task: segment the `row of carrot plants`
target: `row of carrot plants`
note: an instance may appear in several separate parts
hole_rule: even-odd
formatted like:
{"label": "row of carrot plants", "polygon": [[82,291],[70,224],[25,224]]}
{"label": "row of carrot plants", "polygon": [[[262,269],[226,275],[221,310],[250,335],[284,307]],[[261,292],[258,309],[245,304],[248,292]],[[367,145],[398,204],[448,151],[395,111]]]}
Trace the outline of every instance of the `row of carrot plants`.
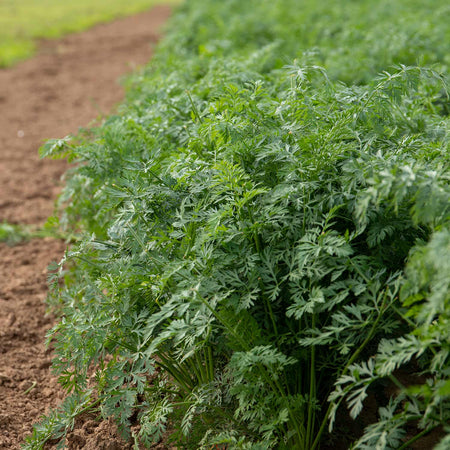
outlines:
{"label": "row of carrot plants", "polygon": [[450,273],[448,39],[448,4],[444,1],[390,0],[331,1],[295,0],[189,0],[172,18],[169,30],[150,66],[130,80],[128,99],[118,115],[108,118],[103,126],[82,136],[51,141],[42,148],[43,156],[68,157],[77,164],[67,173],[67,183],[60,200],[59,226],[73,239],[62,262],[54,267],[49,304],[61,319],[48,336],[56,351],[54,367],[68,395],[63,404],[36,425],[26,447],[39,448],[50,439],[59,439],[61,447],[78,414],[92,410],[116,419],[123,433],[141,449],[164,438],[180,448],[328,449],[411,449],[429,434],[437,450],[450,448],[450,369]]}

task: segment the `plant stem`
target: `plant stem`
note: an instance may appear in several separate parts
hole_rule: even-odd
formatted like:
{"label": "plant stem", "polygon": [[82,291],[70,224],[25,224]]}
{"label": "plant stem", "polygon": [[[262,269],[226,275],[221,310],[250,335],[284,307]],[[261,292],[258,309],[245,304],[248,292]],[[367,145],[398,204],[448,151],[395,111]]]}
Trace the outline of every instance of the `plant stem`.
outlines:
{"label": "plant stem", "polygon": [[423,430],[408,441],[401,446],[398,450],[402,450],[407,448],[413,443],[422,437],[438,427],[440,426],[438,425],[433,426],[433,427]]}
{"label": "plant stem", "polygon": [[[315,390],[316,386],[315,379],[315,348],[314,344],[311,348],[310,373],[310,377],[309,381],[310,385],[309,393],[308,406],[307,425],[306,440],[306,444],[309,445],[313,430],[314,426],[313,403],[313,399],[317,398]],[[314,330],[315,324],[315,319],[317,315],[313,314],[312,319],[312,327]]]}
{"label": "plant stem", "polygon": [[[245,340],[234,331],[234,330],[208,302],[196,291],[197,296],[216,318],[241,345],[244,350],[249,352],[250,348]],[[264,379],[274,392],[278,392],[281,398],[286,400],[286,396],[284,391],[277,379],[273,379],[267,372],[267,369],[258,362],[257,366],[261,374]],[[288,400],[285,403],[300,443],[303,441],[304,435],[299,428],[298,422],[290,406]]]}
{"label": "plant stem", "polygon": [[[351,364],[355,361],[362,351],[372,338],[374,334],[383,315],[382,312],[384,308],[380,308],[380,313],[376,320],[373,324],[366,338],[354,353],[345,366],[337,378],[339,378],[347,371]],[[312,446],[310,450],[314,450],[317,446],[319,442],[321,436],[328,420],[328,417],[331,411],[333,403],[330,403],[325,415],[323,419],[320,427]],[[383,304],[386,299],[386,293],[383,302]]]}
{"label": "plant stem", "polygon": [[36,387],[37,383],[36,381],[33,381],[31,386],[25,391],[24,390],[23,395],[27,395],[32,390]]}
{"label": "plant stem", "polygon": [[190,101],[194,114],[198,119],[201,124],[203,121],[203,120],[200,115],[194,102],[189,91],[187,89],[186,91],[187,95]]}

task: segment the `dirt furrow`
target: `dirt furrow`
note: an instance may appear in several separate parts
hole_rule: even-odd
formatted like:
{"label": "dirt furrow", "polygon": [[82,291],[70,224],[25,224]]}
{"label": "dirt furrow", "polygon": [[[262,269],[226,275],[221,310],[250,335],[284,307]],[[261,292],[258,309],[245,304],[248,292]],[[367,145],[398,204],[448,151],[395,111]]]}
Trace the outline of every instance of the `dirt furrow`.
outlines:
{"label": "dirt furrow", "polygon": [[[98,26],[90,30],[55,41],[42,42],[39,55],[12,68],[0,71],[0,223],[4,221],[17,224],[42,224],[53,211],[53,205],[60,188],[60,179],[67,167],[64,161],[39,160],[38,148],[47,138],[64,136],[88,125],[99,116],[110,113],[124,95],[118,79],[134,68],[147,62],[151,58],[152,47],[159,37],[160,28],[170,14],[170,8],[161,6],[141,14]],[[37,239],[12,247],[0,243],[0,449],[17,449],[40,415],[60,401],[62,394],[50,369],[51,354],[44,348],[45,332],[52,326],[52,319],[45,315],[44,299],[46,294],[46,268],[49,262],[60,259],[64,250],[64,242],[48,239]],[[98,449],[102,440],[97,438],[95,442]]]}

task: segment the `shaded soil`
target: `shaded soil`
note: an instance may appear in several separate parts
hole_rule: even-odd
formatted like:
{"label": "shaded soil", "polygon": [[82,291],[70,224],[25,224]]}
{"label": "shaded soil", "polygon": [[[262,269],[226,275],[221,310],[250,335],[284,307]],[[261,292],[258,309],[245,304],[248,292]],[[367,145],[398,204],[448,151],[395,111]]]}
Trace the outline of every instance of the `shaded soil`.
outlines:
{"label": "shaded soil", "polygon": [[[41,225],[52,214],[54,201],[60,189],[60,179],[68,165],[63,161],[38,160],[38,148],[48,138],[62,137],[90,124],[96,119],[111,112],[115,105],[122,100],[124,93],[117,80],[126,73],[149,60],[161,26],[170,14],[169,8],[160,6],[144,13],[98,26],[90,30],[55,41],[43,42],[37,56],[10,69],[0,70],[0,222]],[[17,449],[43,413],[60,402],[62,394],[51,371],[51,352],[44,347],[45,332],[52,326],[53,319],[45,315],[46,267],[51,261],[61,259],[65,246],[63,242],[50,239],[37,239],[12,247],[0,244],[0,449]],[[118,437],[113,425],[108,422],[97,424],[91,421],[89,425],[83,424],[71,439],[70,448],[121,449],[125,445]]]}

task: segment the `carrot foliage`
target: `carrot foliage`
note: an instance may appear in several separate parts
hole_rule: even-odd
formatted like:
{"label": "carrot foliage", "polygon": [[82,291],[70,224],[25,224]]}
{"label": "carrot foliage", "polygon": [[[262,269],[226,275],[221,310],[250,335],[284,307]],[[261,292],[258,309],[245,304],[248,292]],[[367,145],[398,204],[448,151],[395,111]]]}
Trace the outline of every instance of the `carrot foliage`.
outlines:
{"label": "carrot foliage", "polygon": [[[59,224],[78,235],[56,270],[49,302],[62,319],[48,335],[56,350],[54,366],[70,396],[60,408],[35,427],[29,449],[55,436],[62,439],[81,410],[99,409],[104,417],[114,416],[125,435],[144,447],[158,441],[168,431],[179,448],[294,448],[307,450],[343,446],[361,449],[400,449],[432,430],[439,430],[437,448],[447,448],[450,412],[449,349],[449,256],[450,244],[449,211],[447,45],[446,1],[435,1],[432,10],[420,1],[300,2],[292,0],[240,1],[189,0],[177,13],[153,63],[132,79],[127,103],[83,144],[72,145],[69,139],[49,142],[42,153],[68,155],[79,164],[67,174],[67,185],[59,202],[63,209]],[[368,399],[375,399],[380,411],[375,418],[364,413]],[[355,420],[354,432],[344,431],[347,420]]]}

